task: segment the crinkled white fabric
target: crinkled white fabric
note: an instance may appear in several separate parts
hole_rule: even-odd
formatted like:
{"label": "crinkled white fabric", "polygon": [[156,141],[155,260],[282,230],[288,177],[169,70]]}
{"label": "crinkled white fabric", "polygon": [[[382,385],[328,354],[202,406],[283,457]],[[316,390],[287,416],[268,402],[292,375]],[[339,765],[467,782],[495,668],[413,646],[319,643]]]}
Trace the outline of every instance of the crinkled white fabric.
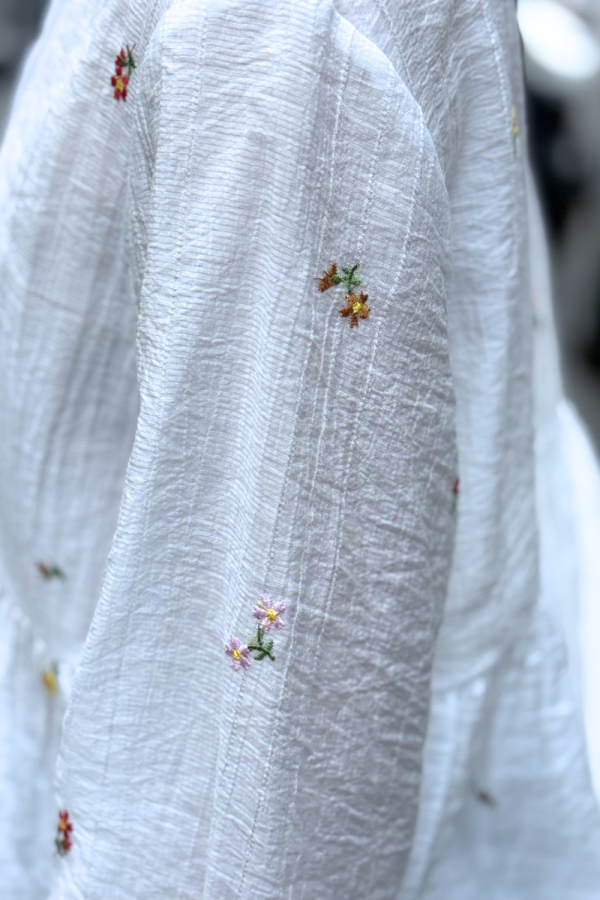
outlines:
{"label": "crinkled white fabric", "polygon": [[[2,350],[20,393],[4,386],[0,414],[14,439],[3,465],[3,525],[0,550],[7,593],[60,661],[77,658],[99,587],[136,420],[137,394],[132,362],[137,307],[137,374],[141,403],[120,512],[100,601],[73,688],[59,769],[60,802],[69,809],[75,827],[72,852],[57,862],[53,900],[187,898],[394,899],[402,897],[496,898],[590,898],[599,895],[597,823],[561,639],[549,614],[539,612],[531,384],[531,324],[523,136],[512,138],[512,106],[523,123],[519,50],[512,0],[341,1],[198,0],[170,3],[56,0],[21,86],[0,165]],[[250,633],[252,605],[265,588],[286,603],[286,627],[277,636],[277,659],[237,673],[228,668],[222,646],[230,633]],[[372,317],[352,331],[337,315],[340,297],[316,292],[315,278],[334,258],[340,265],[360,261]],[[135,40],[138,62],[127,103],[115,103],[108,86],[116,49]],[[31,654],[6,668],[6,684],[28,679],[30,693],[41,690]],[[22,867],[14,874],[15,897],[42,898],[46,888]],[[37,582],[34,562],[41,556],[68,571],[65,584]],[[0,848],[8,860],[19,854],[32,829],[29,824]],[[447,595],[430,698],[433,642]],[[452,484],[460,470],[458,517],[451,514]],[[7,778],[16,810],[24,785]]]}
{"label": "crinkled white fabric", "polygon": [[[21,202],[13,170],[22,166],[35,193],[37,229],[9,208],[5,258],[10,274],[6,352],[32,358],[32,348],[10,340],[35,301],[35,316],[46,322],[65,306],[68,322],[102,321],[89,344],[108,361],[113,382],[90,358],[79,374],[80,332],[55,340],[55,347],[88,387],[96,376],[106,385],[103,399],[80,396],[95,423],[99,406],[124,421],[114,446],[125,446],[132,398],[128,373],[131,315],[139,299],[138,370],[141,406],[121,511],[102,597],[74,688],[61,768],[61,799],[74,823],[73,850],[58,862],[60,897],[245,896],[389,896],[399,881],[414,828],[434,637],[446,587],[453,528],[451,497],[456,461],[445,304],[448,269],[448,204],[442,169],[419,107],[385,56],[325,4],[234,3],[180,3],[147,16],[145,5],[59,5],[54,9],[21,90],[4,155],[6,193],[13,206]],[[252,628],[251,608],[265,588],[286,602],[286,629],[278,638],[277,659],[235,674],[222,652],[226,636]],[[374,313],[355,331],[337,315],[341,297],[318,294],[314,277],[335,257],[340,265],[359,259]],[[135,38],[139,63],[127,105],[115,103],[108,87],[116,47]],[[69,575],[87,562],[67,553],[58,535],[49,550]],[[72,444],[86,453],[89,439],[72,428],[56,445],[64,455]],[[77,522],[68,537],[89,549],[94,530]],[[45,86],[50,59],[64,58],[59,78]],[[17,283],[19,270],[31,271],[45,291]],[[37,384],[36,407],[54,385],[51,375]],[[101,463],[118,468],[120,455],[98,447]],[[32,553],[26,542],[15,564],[27,572]],[[73,166],[64,151],[75,142],[80,150]],[[65,169],[61,189],[46,173]],[[68,498],[79,510],[82,499],[74,484]],[[29,589],[12,576],[16,597]],[[75,243],[80,227],[91,240]]]}
{"label": "crinkled white fabric", "polygon": [[[428,3],[424,31],[409,3],[339,1],[341,7],[390,57],[405,74],[423,108],[441,155],[451,144],[446,134],[456,128],[458,146],[447,167],[454,252],[453,280],[448,299],[451,361],[457,400],[457,433],[461,481],[458,533],[444,618],[437,646],[418,826],[401,898],[529,898],[598,897],[600,892],[598,813],[590,785],[575,686],[565,655],[567,643],[576,669],[582,656],[577,628],[564,626],[578,605],[576,513],[559,422],[561,387],[551,325],[536,346],[536,441],[537,517],[541,524],[540,588],[538,594],[531,419],[523,410],[530,402],[530,279],[528,270],[520,55],[513,3]],[[549,304],[548,263],[537,213],[533,213],[532,286]],[[511,146],[511,106],[515,107],[520,134]]]}
{"label": "crinkled white fabric", "polygon": [[[596,898],[600,893],[598,810],[587,767],[580,676],[586,662],[579,626],[583,598],[578,517],[566,444],[574,419],[563,397],[552,316],[548,261],[541,219],[530,181],[531,297],[534,314],[534,405],[537,514],[540,540],[540,588],[537,606],[518,620],[522,629],[490,671],[460,687],[447,688],[434,671],[430,721],[425,751],[418,827],[401,897],[512,900],[531,898]],[[446,620],[441,627],[449,647],[454,637]],[[595,686],[588,677],[586,684],[588,697]],[[597,479],[597,465],[592,473],[591,486]]]}
{"label": "crinkled white fabric", "polygon": [[576,620],[577,627],[576,646],[579,650],[577,662],[580,677],[579,692],[585,722],[589,755],[596,796],[600,801],[600,709],[597,698],[600,694],[600,656],[597,651],[600,641],[600,608],[598,602],[600,579],[600,560],[597,549],[600,544],[600,471],[597,457],[588,434],[571,404],[563,401],[558,411],[562,429],[562,446],[569,474],[569,485],[573,498],[573,509],[576,531],[576,563],[580,585],[579,596],[580,606]]}
{"label": "crinkled white fabric", "polygon": [[[0,895],[8,900],[36,900],[47,897],[52,874],[57,815],[54,780],[61,725],[72,676],[97,602],[103,570],[116,525],[126,465],[131,450],[138,406],[135,366],[135,309],[128,300],[121,247],[129,229],[123,203],[125,175],[116,167],[111,126],[97,123],[103,113],[90,105],[79,67],[90,66],[93,48],[85,31],[76,32],[78,3],[63,11],[75,29],[69,35],[57,7],[52,10],[53,28],[63,28],[60,47],[43,39],[30,54],[0,157],[0,473],[0,877]],[[52,697],[42,683],[42,672],[57,664],[61,693]],[[67,578],[45,581],[36,567],[38,563],[60,566]]]}

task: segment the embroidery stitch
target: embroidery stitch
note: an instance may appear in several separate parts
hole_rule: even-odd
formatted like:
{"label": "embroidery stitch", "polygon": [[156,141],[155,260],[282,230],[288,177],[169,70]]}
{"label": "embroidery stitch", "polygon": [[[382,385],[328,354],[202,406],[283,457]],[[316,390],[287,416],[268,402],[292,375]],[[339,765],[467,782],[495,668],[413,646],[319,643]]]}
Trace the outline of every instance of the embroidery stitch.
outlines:
{"label": "embroidery stitch", "polygon": [[[127,86],[130,80],[132,72],[136,65],[133,55],[133,49],[135,49],[135,43],[131,49],[127,43],[125,52],[123,48],[117,56],[115,62],[115,75],[112,76],[111,83],[115,90],[113,95],[116,100],[123,99],[124,102],[127,97]],[[122,70],[127,69],[127,74]]]}
{"label": "embroidery stitch", "polygon": [[485,790],[480,790],[476,791],[476,795],[479,801],[484,804],[491,808],[498,808],[498,802],[492,794]]}
{"label": "embroidery stitch", "polygon": [[318,291],[324,292],[335,286],[344,285],[347,291],[345,299],[345,305],[339,311],[340,316],[350,318],[350,328],[358,327],[360,319],[369,319],[370,308],[367,304],[368,294],[361,292],[358,296],[354,290],[362,283],[362,278],[358,272],[359,264],[342,267],[342,274],[338,273],[336,262],[332,263],[319,280]]}
{"label": "embroidery stitch", "polygon": [[277,630],[285,626],[281,617],[285,610],[285,605],[280,601],[274,601],[270,595],[264,593],[252,610],[253,616],[259,620],[256,636],[251,639],[248,644],[243,644],[240,639],[232,635],[229,642],[225,644],[225,653],[232,659],[230,664],[235,670],[250,668],[249,654],[254,653],[253,659],[260,662],[267,657],[274,662],[276,658],[273,652],[274,642],[272,638],[265,640],[265,635],[269,633],[272,628]]}
{"label": "embroidery stitch", "polygon": [[273,661],[275,661],[275,657],[272,651],[274,642],[271,638],[266,642],[263,641],[265,630],[258,625],[256,641],[248,645],[248,649],[256,652],[254,659],[258,661],[262,660],[267,656]]}
{"label": "embroidery stitch", "polygon": [[62,570],[56,565],[48,566],[41,562],[37,562],[37,566],[40,573],[44,578],[45,580],[49,580],[55,577],[65,580],[66,576]]}
{"label": "embroidery stitch", "polygon": [[453,495],[451,510],[452,515],[456,511],[458,494],[459,490],[459,478],[456,478],[454,482],[452,490]]}
{"label": "embroidery stitch", "polygon": [[66,855],[71,850],[72,842],[70,835],[73,830],[73,826],[70,820],[68,810],[61,810],[59,813],[59,819],[57,827],[57,835],[55,842],[58,854],[62,856]]}
{"label": "embroidery stitch", "polygon": [[225,645],[225,653],[231,657],[231,667],[238,671],[240,668],[247,669],[250,665],[250,661],[248,660],[249,652],[249,647],[241,643],[241,642],[236,636],[230,636],[230,643]]}
{"label": "embroidery stitch", "polygon": [[262,595],[257,605],[253,607],[253,615],[260,620],[264,633],[268,633],[272,627],[278,629],[285,626],[280,617],[285,610],[285,605],[281,602],[274,602],[271,595]]}
{"label": "embroidery stitch", "polygon": [[53,663],[52,665],[42,671],[42,680],[48,692],[51,696],[55,696],[59,693],[58,667],[56,663]]}
{"label": "embroidery stitch", "polygon": [[339,310],[341,317],[350,317],[350,327],[357,327],[359,318],[365,319],[369,317],[370,307],[365,304],[369,296],[361,291],[360,295],[351,294],[346,297],[347,305]]}

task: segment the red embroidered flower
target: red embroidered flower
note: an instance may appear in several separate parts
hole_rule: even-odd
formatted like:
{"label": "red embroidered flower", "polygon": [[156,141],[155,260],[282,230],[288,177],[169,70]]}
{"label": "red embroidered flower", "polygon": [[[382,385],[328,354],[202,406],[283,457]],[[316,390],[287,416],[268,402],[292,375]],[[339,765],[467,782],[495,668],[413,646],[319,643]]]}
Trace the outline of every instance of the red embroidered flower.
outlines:
{"label": "red embroidered flower", "polygon": [[127,94],[127,87],[129,80],[127,76],[122,74],[122,68],[118,67],[116,75],[111,78],[112,86],[115,88],[114,93],[114,98],[118,100],[121,99],[126,100]]}
{"label": "red embroidered flower", "polygon": [[451,510],[452,514],[456,511],[457,501],[459,490],[459,478],[457,477],[454,482],[452,490],[453,496]]}
{"label": "red embroidered flower", "polygon": [[67,854],[71,848],[72,844],[70,835],[73,830],[73,826],[70,820],[68,810],[61,810],[59,813],[59,819],[57,827],[57,835],[55,842],[59,855],[63,856]]}
{"label": "red embroidered flower", "polygon": [[[113,97],[117,100],[122,99],[125,101],[127,97],[127,88],[132,72],[136,65],[133,55],[134,44],[132,48],[127,45],[126,50],[122,48],[115,58],[115,74],[111,78],[111,83],[114,89]],[[126,75],[124,69],[128,70]]]}

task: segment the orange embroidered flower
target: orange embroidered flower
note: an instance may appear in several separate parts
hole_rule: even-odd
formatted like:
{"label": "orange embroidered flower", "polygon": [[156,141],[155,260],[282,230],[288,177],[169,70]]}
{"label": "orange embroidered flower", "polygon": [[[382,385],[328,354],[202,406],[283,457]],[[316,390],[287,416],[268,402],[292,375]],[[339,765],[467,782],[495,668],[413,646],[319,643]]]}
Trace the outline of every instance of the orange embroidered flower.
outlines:
{"label": "orange embroidered flower", "polygon": [[333,262],[330,267],[325,271],[319,282],[318,291],[323,292],[340,283],[342,279],[337,274],[337,265]]}
{"label": "orange embroidered flower", "polygon": [[358,327],[359,319],[366,319],[369,317],[370,309],[366,302],[368,299],[368,295],[362,292],[358,295],[351,293],[346,296],[346,305],[339,310],[340,316],[345,317],[350,317],[350,328]]}
{"label": "orange embroidered flower", "polygon": [[357,263],[353,266],[342,266],[341,275],[338,272],[336,263],[332,263],[324,273],[319,282],[318,288],[322,293],[334,286],[343,285],[346,289],[345,306],[338,311],[342,317],[349,317],[351,328],[359,326],[359,319],[369,319],[370,308],[367,304],[368,295],[364,293],[356,294],[355,289],[361,284],[362,278],[358,272],[359,264]]}

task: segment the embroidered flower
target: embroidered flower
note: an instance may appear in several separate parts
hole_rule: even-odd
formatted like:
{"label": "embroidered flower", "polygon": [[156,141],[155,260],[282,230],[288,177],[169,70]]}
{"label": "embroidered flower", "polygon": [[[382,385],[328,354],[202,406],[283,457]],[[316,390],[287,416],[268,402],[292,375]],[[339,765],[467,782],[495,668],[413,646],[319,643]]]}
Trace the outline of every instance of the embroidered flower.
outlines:
{"label": "embroidered flower", "polygon": [[369,318],[370,308],[366,303],[368,299],[368,295],[362,292],[358,296],[353,293],[346,296],[346,305],[339,310],[340,316],[345,317],[350,317],[350,328],[357,327],[359,318],[364,319]]}
{"label": "embroidered flower", "polygon": [[452,503],[451,512],[454,513],[456,509],[459,490],[459,478],[457,477],[454,482],[452,490],[453,494],[453,498]]}
{"label": "embroidered flower", "polygon": [[[129,83],[133,69],[137,68],[133,55],[134,44],[131,49],[127,44],[125,49],[121,49],[115,60],[115,75],[112,76],[111,83],[114,88],[114,93],[113,95],[116,100],[122,99],[125,101],[127,97],[127,87]],[[127,74],[124,73],[124,69],[127,69]]]}
{"label": "embroidered flower", "polygon": [[492,794],[485,790],[480,789],[475,793],[479,801],[484,804],[491,808],[495,808],[499,805],[497,800]]}
{"label": "embroidered flower", "polygon": [[337,265],[333,262],[320,279],[318,289],[323,292],[337,285],[344,285],[347,291],[345,299],[345,306],[339,310],[340,316],[350,318],[350,328],[359,326],[359,319],[369,319],[370,308],[367,304],[368,295],[364,293],[356,294],[355,289],[360,285],[362,280],[358,270],[359,264],[349,267],[342,267],[342,274],[338,274]]}
{"label": "embroidered flower", "polygon": [[58,566],[54,565],[48,566],[41,562],[37,562],[37,566],[40,573],[44,578],[45,580],[49,580],[55,577],[62,579],[65,579],[66,577],[64,573]]}
{"label": "embroidered flower", "polygon": [[318,291],[324,292],[334,286],[341,282],[341,278],[337,273],[337,265],[333,262],[330,267],[324,273],[319,282]]}
{"label": "embroidered flower", "polygon": [[512,106],[511,114],[512,124],[512,130],[513,138],[516,139],[520,133],[519,130],[517,118],[517,111],[516,106]]}
{"label": "embroidered flower", "polygon": [[225,645],[225,652],[231,659],[231,666],[238,671],[240,668],[247,669],[250,665],[249,655],[252,651],[254,660],[261,661],[267,657],[274,662],[276,657],[273,652],[274,640],[264,638],[272,629],[281,629],[285,624],[281,617],[286,608],[283,602],[276,601],[268,594],[263,594],[258,602],[252,609],[253,616],[259,620],[255,636],[243,645],[238,637],[231,636],[230,642]]}
{"label": "embroidered flower", "polygon": [[249,654],[249,647],[241,643],[241,642],[236,636],[231,636],[229,643],[225,645],[225,653],[231,657],[231,667],[238,671],[241,668],[246,669],[250,666],[250,662],[248,658]]}
{"label": "embroidered flower", "polygon": [[59,855],[63,856],[67,854],[71,848],[72,842],[70,835],[73,830],[73,826],[70,820],[68,811],[62,809],[59,813],[59,819],[57,827],[57,834],[55,842]]}
{"label": "embroidered flower", "polygon": [[58,668],[55,662],[54,664],[42,671],[42,680],[48,692],[52,696],[56,696],[59,690],[58,673]]}
{"label": "embroidered flower", "polygon": [[118,100],[121,99],[126,100],[127,94],[127,86],[129,82],[128,76],[122,74],[122,70],[118,66],[117,70],[117,74],[111,78],[111,84],[115,89],[114,94],[114,98]]}
{"label": "embroidered flower", "polygon": [[285,611],[285,605],[281,602],[274,602],[270,595],[264,594],[253,609],[253,613],[254,617],[260,620],[261,626],[264,633],[268,633],[272,627],[278,629],[284,627],[285,623],[282,621],[281,616]]}

